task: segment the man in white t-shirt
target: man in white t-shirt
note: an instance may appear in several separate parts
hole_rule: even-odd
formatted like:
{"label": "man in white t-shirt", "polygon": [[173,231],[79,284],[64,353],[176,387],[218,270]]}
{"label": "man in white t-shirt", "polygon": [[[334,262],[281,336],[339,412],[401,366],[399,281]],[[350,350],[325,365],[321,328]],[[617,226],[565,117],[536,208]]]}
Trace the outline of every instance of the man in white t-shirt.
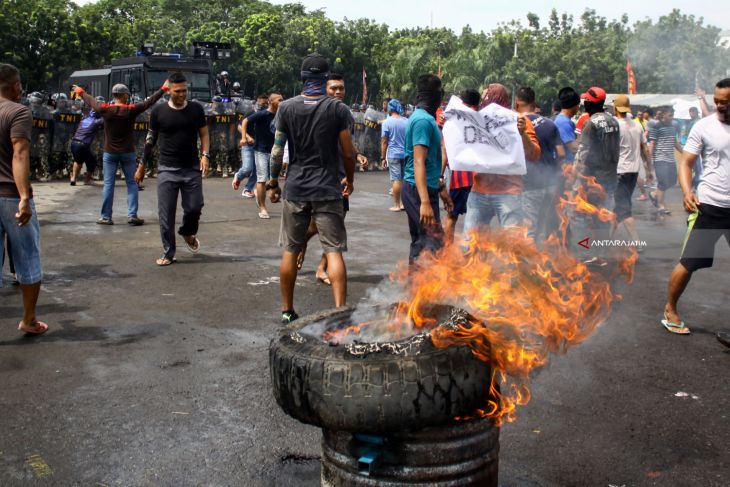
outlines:
{"label": "man in white t-shirt", "polygon": [[[645,165],[647,175],[651,173],[651,169],[646,136],[642,126],[632,118],[629,96],[619,95],[614,98],[614,114],[619,123],[620,143],[619,161],[617,167],[618,181],[616,190],[614,194],[615,202],[614,211],[616,218],[612,231],[612,235],[618,230],[618,226],[623,223],[632,241],[639,241],[634,220],[632,216],[632,196],[637,184],[640,168],[643,161]],[[644,247],[637,247],[637,251],[641,252]]]}
{"label": "man in white t-shirt", "polygon": [[[667,330],[673,333],[686,334],[691,332],[680,318],[677,311],[677,303],[688,283],[693,272],[713,265],[714,247],[721,236],[730,244],[730,159],[730,77],[717,82],[714,94],[714,101],[717,107],[717,112],[697,122],[691,130],[686,143],[680,165],[679,180],[684,196],[683,204],[685,209],[690,215],[688,219],[688,229],[680,261],[671,274],[668,289],[668,300],[665,307],[662,323]],[[703,161],[703,171],[700,177],[697,195],[692,188],[692,169],[700,155]]]}

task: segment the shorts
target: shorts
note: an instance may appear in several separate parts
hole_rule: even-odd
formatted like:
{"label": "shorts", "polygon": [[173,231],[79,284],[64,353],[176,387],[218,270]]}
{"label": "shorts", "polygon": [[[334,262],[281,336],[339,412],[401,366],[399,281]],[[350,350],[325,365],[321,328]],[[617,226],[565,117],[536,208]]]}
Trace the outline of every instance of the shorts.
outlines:
{"label": "shorts", "polygon": [[665,191],[673,187],[677,184],[677,170],[676,163],[674,162],[657,161],[654,166],[655,171],[657,178],[657,188],[661,191]]}
{"label": "shorts", "polygon": [[284,200],[283,204],[279,243],[287,252],[300,253],[306,245],[306,234],[310,221],[314,221],[324,253],[340,253],[347,250],[347,237],[344,222],[344,206],[341,199],[324,201],[296,201]]}
{"label": "shorts", "polygon": [[75,141],[72,141],[71,146],[71,150],[74,161],[80,165],[86,164],[87,172],[93,172],[97,165],[97,161],[90,148],[90,145]]}
{"label": "shorts", "polygon": [[270,153],[260,152],[256,151],[254,154],[255,158],[256,174],[258,184],[267,182],[270,178],[270,159],[271,155]]}
{"label": "shorts", "polygon": [[[0,256],[4,255],[5,237],[9,239],[17,281],[22,285],[28,285],[40,282],[43,276],[41,266],[40,230],[35,207],[33,200],[29,201],[33,213],[28,223],[20,227],[15,216],[18,210],[19,198],[0,197]],[[2,284],[1,275],[0,271],[0,284]]]}
{"label": "shorts", "polygon": [[453,204],[453,209],[450,213],[450,216],[457,217],[466,213],[467,209],[467,201],[469,197],[471,190],[471,186],[461,188],[449,190],[449,195],[452,200]]}
{"label": "shorts", "polygon": [[691,214],[688,218],[688,228],[683,247],[680,262],[688,271],[693,272],[702,268],[713,267],[715,245],[722,236],[730,245],[730,209],[707,204],[700,203],[698,212]]}
{"label": "shorts", "polygon": [[387,160],[389,169],[390,179],[392,181],[402,181],[404,175],[403,173],[404,159],[388,158]]}
{"label": "shorts", "polygon": [[622,173],[618,175],[618,181],[614,196],[614,203],[615,201],[614,212],[616,214],[617,222],[619,223],[632,216],[632,196],[637,184],[638,173]]}

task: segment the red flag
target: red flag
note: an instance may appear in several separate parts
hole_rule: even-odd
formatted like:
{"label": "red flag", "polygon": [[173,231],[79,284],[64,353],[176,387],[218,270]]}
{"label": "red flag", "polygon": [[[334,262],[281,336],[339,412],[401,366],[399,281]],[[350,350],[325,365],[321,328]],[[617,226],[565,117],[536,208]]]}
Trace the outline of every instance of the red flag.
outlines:
{"label": "red flag", "polygon": [[363,66],[362,73],[363,93],[362,100],[362,104],[365,105],[367,100],[367,83],[366,85],[367,76],[366,72],[364,67]]}
{"label": "red flag", "polygon": [[626,69],[628,77],[628,94],[636,94],[636,82],[634,72],[630,60],[627,60]]}

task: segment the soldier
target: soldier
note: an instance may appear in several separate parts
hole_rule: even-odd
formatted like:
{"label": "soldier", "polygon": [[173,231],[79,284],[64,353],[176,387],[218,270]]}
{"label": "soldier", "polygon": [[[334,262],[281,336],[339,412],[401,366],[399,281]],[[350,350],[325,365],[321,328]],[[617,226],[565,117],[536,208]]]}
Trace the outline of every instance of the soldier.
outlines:
{"label": "soldier", "polygon": [[235,115],[229,103],[224,103],[221,96],[217,95],[213,97],[213,102],[206,111],[206,115],[210,138],[211,159],[210,164],[211,164],[210,171],[227,178],[232,169],[232,165],[229,163],[231,150],[235,150]]}
{"label": "soldier", "polygon": [[358,151],[364,155],[367,160],[380,161],[381,124],[386,117],[384,113],[375,110],[371,107],[366,109],[364,115],[364,134],[361,143],[356,146]]}
{"label": "soldier", "polygon": [[50,173],[60,176],[71,171],[71,141],[78,125],[82,117],[80,111],[73,108],[73,103],[69,102],[68,98],[64,93],[53,94],[56,108],[53,114],[53,134],[51,146]]}
{"label": "soldier", "polygon": [[28,101],[32,113],[33,121],[30,149],[30,161],[31,173],[35,179],[46,180],[50,177],[50,149],[52,137],[52,114],[46,105],[43,104],[43,94],[36,92],[29,94]]}

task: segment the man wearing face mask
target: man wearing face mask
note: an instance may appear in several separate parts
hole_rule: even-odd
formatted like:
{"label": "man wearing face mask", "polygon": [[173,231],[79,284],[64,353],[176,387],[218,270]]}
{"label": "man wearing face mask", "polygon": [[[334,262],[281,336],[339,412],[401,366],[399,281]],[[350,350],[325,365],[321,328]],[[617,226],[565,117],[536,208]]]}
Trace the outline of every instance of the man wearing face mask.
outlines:
{"label": "man wearing face mask", "polygon": [[449,212],[452,208],[452,203],[445,186],[440,180],[442,162],[441,141],[441,134],[435,119],[436,113],[443,98],[441,79],[433,74],[420,75],[417,82],[417,107],[409,119],[405,137],[404,183],[402,189],[402,203],[407,214],[411,239],[409,261],[412,266],[423,250],[435,251],[442,247],[444,234],[440,219],[438,201],[439,195],[446,205]]}
{"label": "man wearing face mask", "polygon": [[[690,330],[680,318],[677,308],[678,301],[689,282],[694,271],[712,266],[716,241],[723,237],[730,243],[730,185],[726,176],[730,171],[730,77],[718,82],[715,88],[714,101],[717,107],[717,113],[706,117],[696,123],[690,132],[683,153],[679,169],[679,182],[684,195],[683,203],[685,211],[689,212],[687,235],[680,260],[671,274],[668,286],[668,299],[664,309],[664,319],[660,322],[670,332],[680,334],[689,334]],[[703,169],[696,194],[692,187],[692,169],[700,155],[703,161]],[[729,344],[727,333],[718,333],[718,339]]]}

